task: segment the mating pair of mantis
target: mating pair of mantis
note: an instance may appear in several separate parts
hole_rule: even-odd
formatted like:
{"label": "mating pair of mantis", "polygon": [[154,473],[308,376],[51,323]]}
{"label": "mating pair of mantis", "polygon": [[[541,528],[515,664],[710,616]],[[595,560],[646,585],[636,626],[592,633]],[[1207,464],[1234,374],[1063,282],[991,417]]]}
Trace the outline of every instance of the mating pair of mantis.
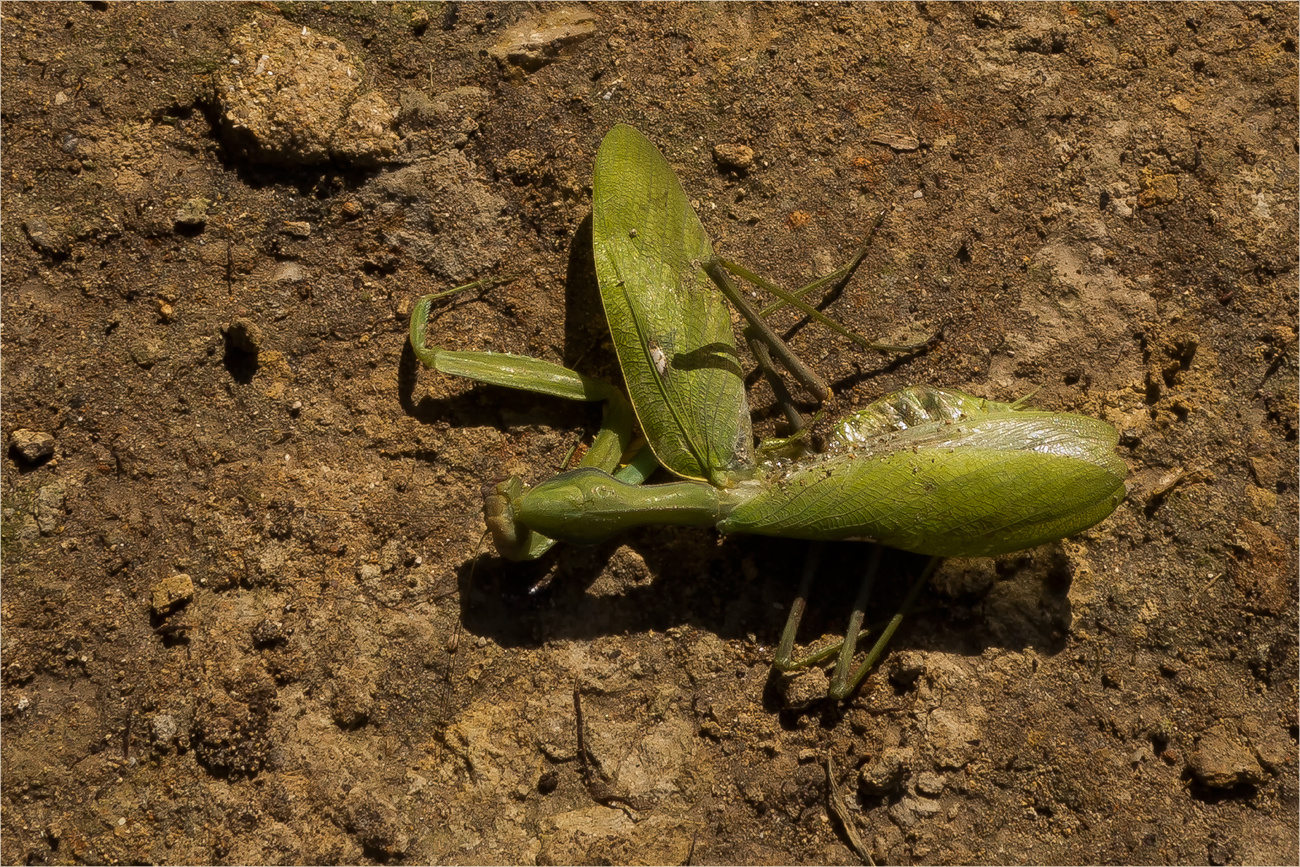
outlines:
{"label": "mating pair of mantis", "polygon": [[[878,658],[901,616],[896,616],[858,667],[852,665],[880,544],[933,556],[904,607],[909,606],[940,557],[996,555],[1068,537],[1106,518],[1124,498],[1127,467],[1115,453],[1117,433],[1109,424],[1089,417],[1029,410],[944,389],[913,386],[843,417],[816,452],[799,431],[803,424],[772,364],[772,356],[820,400],[829,397],[829,387],[794,355],[736,288],[728,272],[749,280],[869,349],[901,352],[919,348],[873,344],[839,327],[801,299],[807,292],[848,277],[865,254],[865,246],[848,265],[790,295],[717,256],[671,167],[653,144],[629,125],[617,125],[607,134],[596,157],[593,202],[593,252],[602,301],[627,389],[627,398],[616,387],[544,360],[496,353],[448,351],[424,345],[429,307],[443,293],[421,297],[411,313],[410,343],[422,364],[445,373],[562,398],[605,402],[603,425],[577,467],[528,489],[516,477],[485,490],[485,518],[499,553],[510,560],[536,559],[557,541],[596,544],[630,527],[652,524],[711,526],[724,533],[753,533],[813,540],[863,539],[878,543],[843,642],[798,661],[790,656],[814,569],[806,571],[774,662],[785,671],[839,655],[829,693],[837,700],[850,694]],[[746,341],[780,398],[797,435],[754,446],[744,382],[727,300],[747,318]],[[643,485],[660,465],[683,481]],[[648,445],[629,458],[635,417]]]}

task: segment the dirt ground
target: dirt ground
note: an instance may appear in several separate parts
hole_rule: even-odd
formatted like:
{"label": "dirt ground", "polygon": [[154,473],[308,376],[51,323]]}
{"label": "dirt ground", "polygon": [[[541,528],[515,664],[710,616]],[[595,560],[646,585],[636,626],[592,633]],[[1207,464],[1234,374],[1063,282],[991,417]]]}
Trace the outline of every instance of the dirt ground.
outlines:
{"label": "dirt ground", "polygon": [[[877,863],[1296,863],[1297,850],[1297,8],[1294,4],[812,5],[145,4],[4,3],[3,14],[3,842],[3,862],[856,863],[846,823]],[[599,423],[599,410],[419,371],[404,341],[414,297],[479,277],[515,275],[511,285],[461,295],[434,310],[430,340],[448,348],[510,350],[616,376],[588,270],[592,160],[604,132],[621,120],[654,139],[680,176],[719,252],[793,286],[845,260],[883,209],[886,219],[864,266],[829,312],[859,332],[898,341],[944,332],[933,351],[896,360],[864,353],[814,327],[794,329],[794,345],[852,406],[916,382],[1102,417],[1120,429],[1130,496],[1110,518],[1074,539],[1008,557],[947,563],[877,670],[850,701],[790,708],[768,667],[807,551],[803,543],[647,528],[593,549],[560,548],[537,564],[507,564],[481,545],[480,487],[508,474],[545,479]],[[846,542],[827,552],[802,639],[840,632],[867,548]],[[778,433],[769,390],[751,391],[757,431]],[[903,596],[899,579],[872,606],[883,619]],[[580,762],[574,690],[580,690],[588,769]],[[900,554],[885,563],[899,577],[918,565]],[[845,816],[830,809],[828,758]]]}

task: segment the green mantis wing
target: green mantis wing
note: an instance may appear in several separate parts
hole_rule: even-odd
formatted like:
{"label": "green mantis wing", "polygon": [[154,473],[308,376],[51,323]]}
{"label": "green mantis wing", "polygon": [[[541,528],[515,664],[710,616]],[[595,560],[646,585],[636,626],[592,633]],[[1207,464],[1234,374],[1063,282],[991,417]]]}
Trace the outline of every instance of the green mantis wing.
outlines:
{"label": "green mantis wing", "polygon": [[604,307],[631,402],[653,452],[663,466],[679,476],[725,485],[731,473],[744,473],[753,467],[751,425],[729,308],[701,267],[713,254],[711,243],[672,169],[655,146],[632,127],[619,124],[607,134],[599,150],[594,171],[593,252]]}

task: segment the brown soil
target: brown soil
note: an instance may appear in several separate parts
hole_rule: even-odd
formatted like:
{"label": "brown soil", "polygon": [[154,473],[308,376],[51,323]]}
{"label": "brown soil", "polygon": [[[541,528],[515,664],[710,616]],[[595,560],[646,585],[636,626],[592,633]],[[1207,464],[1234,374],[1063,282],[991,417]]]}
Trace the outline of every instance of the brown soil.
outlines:
{"label": "brown soil", "polygon": [[[629,862],[846,863],[858,859],[828,801],[828,758],[851,824],[873,859],[892,862],[1294,863],[1297,856],[1297,6],[1290,4],[512,6],[508,5],[5,3],[3,46],[3,862]],[[593,156],[606,130],[630,122],[663,148],[721,252],[791,286],[844,260],[882,208],[889,212],[868,261],[831,312],[855,330],[899,341],[944,330],[934,351],[892,362],[802,327],[793,344],[854,405],[915,382],[938,385],[1102,417],[1121,428],[1131,496],[1112,517],[1077,538],[1010,557],[947,563],[880,667],[849,702],[787,710],[768,667],[807,550],[799,542],[646,529],[593,549],[561,548],[536,565],[512,565],[482,551],[479,489],[504,474],[546,478],[599,422],[598,410],[417,371],[404,339],[413,297],[478,277],[516,274],[513,284],[459,297],[434,312],[432,342],[539,356],[609,376],[609,350],[582,266]],[[253,133],[229,120],[231,110],[272,111],[277,97],[235,87],[231,59],[278,64],[304,26],[318,40],[280,120]],[[840,631],[865,548],[846,543],[828,554],[804,629],[810,637]],[[756,428],[776,433],[769,391],[755,387]],[[590,775],[578,760],[574,689],[580,688]],[[901,598],[901,580],[872,606],[884,618]],[[543,35],[531,50],[509,29],[523,22]]]}

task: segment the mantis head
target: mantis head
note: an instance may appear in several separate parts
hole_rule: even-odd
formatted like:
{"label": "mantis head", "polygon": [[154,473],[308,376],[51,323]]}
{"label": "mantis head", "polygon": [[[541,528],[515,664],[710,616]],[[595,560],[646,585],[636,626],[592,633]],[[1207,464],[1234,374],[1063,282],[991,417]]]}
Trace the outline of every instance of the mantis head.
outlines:
{"label": "mantis head", "polygon": [[522,494],[523,484],[519,477],[511,477],[505,481],[490,483],[483,488],[485,522],[498,553],[506,559],[517,561],[530,559],[530,540],[534,535],[531,530],[518,524],[515,519],[514,505]]}

